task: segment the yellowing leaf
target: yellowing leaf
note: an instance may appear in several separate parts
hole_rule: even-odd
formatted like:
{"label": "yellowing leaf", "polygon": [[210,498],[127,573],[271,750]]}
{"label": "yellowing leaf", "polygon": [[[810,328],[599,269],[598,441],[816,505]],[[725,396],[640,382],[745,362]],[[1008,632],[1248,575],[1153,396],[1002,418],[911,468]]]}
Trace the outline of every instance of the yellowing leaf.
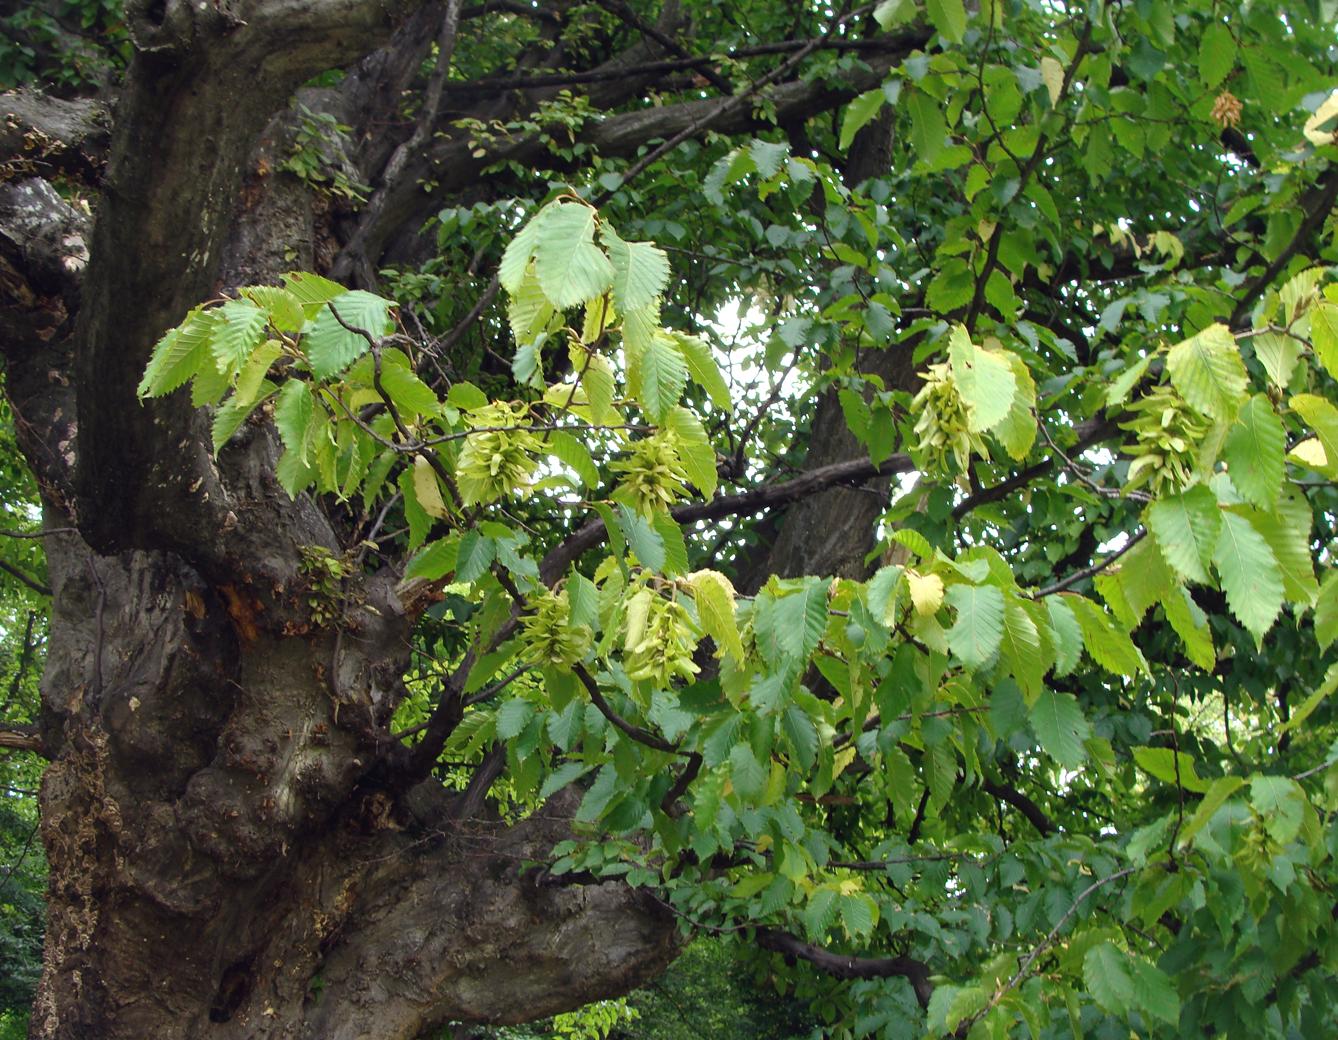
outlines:
{"label": "yellowing leaf", "polygon": [[704,632],[713,639],[717,646],[719,657],[727,653],[739,661],[744,660],[745,654],[735,618],[735,590],[727,577],[715,571],[703,570],[689,574],[688,580],[693,590],[699,620]]}
{"label": "yellowing leaf", "polygon": [[944,585],[941,577],[936,574],[922,575],[908,568],[905,575],[913,605],[919,615],[932,615],[940,609],[944,598]]}
{"label": "yellowing leaf", "polygon": [[442,498],[437,476],[427,459],[423,455],[415,456],[413,468],[413,485],[418,502],[429,516],[441,519],[447,515],[447,510]]}
{"label": "yellowing leaf", "polygon": [[1064,69],[1060,62],[1053,57],[1045,56],[1040,59],[1040,69],[1043,81],[1047,89],[1052,106],[1058,105],[1061,93],[1064,77]]}

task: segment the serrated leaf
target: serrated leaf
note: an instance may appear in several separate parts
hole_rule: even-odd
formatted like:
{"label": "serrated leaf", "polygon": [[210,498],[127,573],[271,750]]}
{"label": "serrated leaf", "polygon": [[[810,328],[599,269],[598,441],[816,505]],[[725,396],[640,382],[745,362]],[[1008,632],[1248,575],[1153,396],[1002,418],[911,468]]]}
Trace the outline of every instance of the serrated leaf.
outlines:
{"label": "serrated leaf", "polygon": [[880,87],[859,95],[847,105],[841,129],[838,147],[843,152],[848,150],[855,136],[879,111],[885,102],[885,95]]}
{"label": "serrated leaf", "polygon": [[1219,22],[1213,22],[1205,30],[1200,40],[1198,56],[1198,66],[1200,77],[1205,87],[1212,89],[1217,87],[1228,75],[1235,64],[1236,44],[1234,37],[1226,26]]}
{"label": "serrated leaf", "polygon": [[1251,510],[1244,514],[1268,545],[1278,564],[1285,597],[1288,601],[1306,606],[1314,605],[1319,590],[1313,569],[1310,546],[1310,536],[1313,519],[1308,502],[1293,488],[1280,502],[1280,508],[1271,511]]}
{"label": "serrated leaf", "polygon": [[777,638],[782,652],[794,661],[806,661],[817,648],[827,624],[827,587],[820,579],[809,579],[798,590],[776,598],[774,606]]}
{"label": "serrated leaf", "polygon": [[705,570],[695,572],[688,577],[693,592],[699,620],[703,630],[715,642],[719,655],[728,654],[740,663],[744,660],[745,654],[735,616],[735,592],[732,585],[725,576],[714,571]]}
{"label": "serrated leaf", "polygon": [[1126,956],[1109,942],[1104,942],[1088,950],[1083,963],[1084,981],[1088,990],[1103,1009],[1118,1016],[1125,1016],[1135,1004],[1134,982],[1128,971]]}
{"label": "serrated leaf", "polygon": [[1011,365],[1005,354],[987,351],[971,343],[967,332],[963,326],[957,325],[951,332],[949,355],[953,380],[968,410],[968,428],[973,432],[982,432],[993,427],[1008,415],[1017,392],[1017,382]]}
{"label": "serrated leaf", "polygon": [[912,125],[911,143],[915,158],[922,163],[932,163],[942,151],[946,141],[947,125],[942,106],[938,100],[924,91],[917,89],[912,92],[906,103],[911,115]]}
{"label": "serrated leaf", "polygon": [[251,300],[243,298],[228,301],[216,309],[210,348],[218,368],[222,372],[232,372],[238,369],[264,339],[267,321],[265,312]]}
{"label": "serrated leaf", "polygon": [[811,719],[798,705],[791,705],[782,716],[781,727],[787,741],[800,767],[806,772],[812,769],[816,757],[819,741],[819,737]]}
{"label": "serrated leaf", "polygon": [[213,333],[215,318],[214,311],[197,307],[190,312],[181,324],[167,331],[156,344],[137,390],[139,398],[163,396],[181,386],[208,363],[211,357],[209,346]]}
{"label": "serrated leaf", "polygon": [[1293,338],[1280,333],[1264,332],[1252,336],[1250,341],[1256,357],[1260,361],[1273,384],[1284,389],[1291,381],[1300,353],[1299,343]]}
{"label": "serrated leaf", "polygon": [[1325,575],[1315,604],[1314,625],[1316,639],[1322,651],[1326,651],[1338,637],[1338,569],[1330,568]]}
{"label": "serrated leaf", "polygon": [[405,417],[432,416],[439,412],[440,403],[436,395],[412,370],[408,359],[401,351],[391,349],[385,352],[381,373],[381,384],[397,410]]}
{"label": "serrated leaf", "polygon": [[308,318],[314,317],[322,304],[345,293],[347,289],[340,284],[310,272],[290,272],[282,276],[285,287],[301,304]]}
{"label": "serrated leaf", "polygon": [[1193,756],[1170,748],[1142,746],[1132,749],[1134,759],[1145,772],[1164,783],[1180,786],[1194,793],[1204,793],[1208,788],[1208,782],[1198,776]]}
{"label": "serrated leaf", "polygon": [[269,324],[279,331],[291,333],[299,332],[307,319],[301,300],[287,289],[265,285],[243,287],[240,291],[241,295],[259,305],[266,313]]}
{"label": "serrated leaf", "polygon": [[[880,568],[868,582],[866,589],[866,601],[871,614],[886,628],[891,629],[895,627],[897,619],[898,594],[903,581],[904,570],[899,566],[893,565]],[[941,599],[941,580],[940,582],[940,601]]]}
{"label": "serrated leaf", "polygon": [[601,237],[607,249],[613,272],[612,287],[614,305],[620,314],[650,305],[664,294],[670,275],[670,264],[665,252],[649,242],[625,242],[606,226],[601,232]]}
{"label": "serrated leaf", "polygon": [[1231,612],[1262,646],[1263,636],[1272,625],[1281,609],[1284,596],[1283,583],[1276,558],[1263,537],[1246,518],[1231,511],[1221,513],[1222,525],[1213,559]]}
{"label": "serrated leaf", "polygon": [[661,333],[651,337],[639,359],[640,375],[639,398],[650,420],[659,423],[680,400],[687,381],[688,370],[684,357],[673,340]]}
{"label": "serrated leaf", "polygon": [[460,545],[459,539],[454,536],[433,540],[416,554],[405,569],[404,580],[421,579],[431,581],[438,580],[455,569],[457,564],[457,556]]}
{"label": "serrated leaf", "polygon": [[662,570],[665,575],[670,576],[686,574],[688,566],[688,555],[685,541],[680,526],[668,513],[658,512],[652,516],[652,525],[664,545],[665,559]]}
{"label": "serrated leaf", "polygon": [[249,406],[255,403],[270,367],[282,352],[282,347],[277,341],[271,340],[257,346],[243,366],[238,376],[233,395],[229,403],[239,407]]}
{"label": "serrated leaf", "polygon": [[509,293],[507,304],[508,322],[517,345],[524,346],[532,343],[538,335],[546,330],[555,313],[553,306],[543,292],[531,265],[513,291]]}
{"label": "serrated leaf", "polygon": [[944,582],[938,574],[921,574],[909,568],[905,572],[906,582],[913,606],[917,614],[923,616],[933,616],[941,607],[944,600]]}
{"label": "serrated leaf", "polygon": [[535,252],[540,226],[553,209],[551,205],[543,208],[517,232],[505,249],[498,269],[499,282],[508,293],[514,295],[519,289]]}
{"label": "serrated leaf", "polygon": [[830,928],[835,918],[837,894],[833,889],[823,887],[816,890],[812,893],[801,915],[808,937],[814,940],[821,940]]}
{"label": "serrated leaf", "polygon": [[315,407],[308,384],[299,380],[290,380],[282,386],[275,403],[274,415],[277,428],[284,446],[290,451],[305,458],[304,449],[307,438],[307,432],[312,420]]}
{"label": "serrated leaf", "polygon": [[1064,68],[1058,60],[1050,56],[1045,56],[1040,59],[1040,69],[1042,80],[1046,88],[1052,107],[1056,106],[1060,100],[1065,74]]}
{"label": "serrated leaf", "polygon": [[1014,375],[1016,388],[1009,411],[992,431],[1013,460],[1022,461],[1029,454],[1037,436],[1037,421],[1034,411],[1036,400],[1036,388],[1029,369],[1021,358],[1009,352],[1002,352]]}
{"label": "serrated leaf", "polygon": [[1084,644],[1088,652],[1100,666],[1116,674],[1132,677],[1147,670],[1147,664],[1140,651],[1134,645],[1126,632],[1119,628],[1106,612],[1082,596],[1064,593],[1064,602],[1069,606],[1082,629]]}
{"label": "serrated leaf", "polygon": [[1090,727],[1073,695],[1042,689],[1030,709],[1029,716],[1032,727],[1043,749],[1060,764],[1075,769],[1085,758],[1084,743],[1091,733]]}
{"label": "serrated leaf", "polygon": [[1147,513],[1147,523],[1168,563],[1186,579],[1200,583],[1208,583],[1208,567],[1218,542],[1221,525],[1221,514],[1215,495],[1205,485],[1197,485],[1180,494],[1161,498],[1150,506]]}
{"label": "serrated leaf", "polygon": [[1173,590],[1161,604],[1168,621],[1181,640],[1188,658],[1200,668],[1210,672],[1216,664],[1216,654],[1206,616],[1193,600],[1188,590],[1180,587]]}
{"label": "serrated leaf", "polygon": [[696,416],[686,408],[679,406],[671,409],[661,422],[664,428],[673,432],[677,438],[677,450],[685,472],[691,482],[701,493],[704,498],[710,500],[718,486],[718,476],[715,450],[704,428]]}
{"label": "serrated leaf", "polygon": [[672,335],[683,357],[692,381],[701,387],[715,406],[725,412],[733,411],[730,392],[717,364],[711,348],[698,337],[674,331]]}
{"label": "serrated leaf", "polygon": [[1227,435],[1223,451],[1232,483],[1244,498],[1264,509],[1273,509],[1276,505],[1285,469],[1284,457],[1286,446],[1285,431],[1268,398],[1261,394],[1253,396],[1242,409]]}
{"label": "serrated leaf", "polygon": [[1338,304],[1322,300],[1310,312],[1311,340],[1317,357],[1331,376],[1338,379]]}
{"label": "serrated leaf", "polygon": [[215,412],[211,430],[213,449],[216,455],[237,430],[254,411],[278,389],[274,383],[264,379],[249,399],[240,397],[235,394]]}
{"label": "serrated leaf", "polygon": [[861,892],[840,895],[839,912],[842,924],[847,936],[853,940],[866,937],[871,934],[878,920],[878,906],[868,894]]}
{"label": "serrated leaf", "polygon": [[1046,666],[1039,633],[1036,625],[1021,603],[1010,595],[1005,604],[1000,652],[1004,663],[1031,701],[1040,691]]}
{"label": "serrated leaf", "polygon": [[1054,638],[1054,648],[1056,657],[1055,672],[1056,676],[1063,676],[1072,671],[1080,661],[1083,649],[1082,630],[1075,615],[1062,596],[1050,595],[1044,601]]}
{"label": "serrated leaf", "polygon": [[565,464],[576,474],[582,485],[588,488],[596,488],[600,481],[599,472],[588,450],[576,437],[561,431],[549,432],[545,445],[549,453]]}
{"label": "serrated leaf", "polygon": [[971,669],[981,668],[992,659],[999,647],[1003,632],[1004,600],[1002,591],[995,586],[958,584],[949,589],[945,597],[948,606],[955,611],[956,620],[946,634],[949,646],[953,653]]}
{"label": "serrated leaf", "polygon": [[591,355],[586,362],[580,376],[580,384],[585,393],[592,420],[597,424],[608,424],[616,421],[618,417],[613,405],[615,388],[615,380],[612,366],[606,358],[598,355]]}
{"label": "serrated leaf", "polygon": [[1177,840],[1180,847],[1188,846],[1196,834],[1209,823],[1212,817],[1228,798],[1242,787],[1245,782],[1243,778],[1236,776],[1226,776],[1214,780],[1208,787],[1195,812],[1180,830]]}
{"label": "serrated leaf", "polygon": [[318,379],[328,379],[344,371],[350,364],[369,350],[368,335],[374,342],[394,330],[390,314],[392,302],[363,290],[353,290],[327,301],[317,314],[302,341],[308,357],[312,374]]}
{"label": "serrated leaf", "polygon": [[1132,615],[1131,625],[1137,624],[1149,608],[1163,600],[1177,585],[1176,578],[1161,552],[1154,538],[1144,538],[1121,559],[1118,569],[1115,573],[1126,604]]}
{"label": "serrated leaf", "polygon": [[645,567],[652,571],[659,572],[664,568],[666,559],[664,542],[647,520],[637,512],[620,503],[616,506],[618,525],[624,535],[628,548]]}
{"label": "serrated leaf", "polygon": [[476,530],[468,530],[461,536],[457,551],[455,580],[461,582],[473,582],[489,571],[496,558],[496,544],[493,539]]}
{"label": "serrated leaf", "polygon": [[1328,399],[1312,394],[1296,394],[1289,399],[1289,406],[1297,412],[1315,433],[1324,451],[1327,467],[1338,467],[1338,409]]}
{"label": "serrated leaf", "polygon": [[1174,386],[1191,406],[1212,419],[1231,421],[1247,395],[1247,375],[1235,338],[1224,324],[1215,323],[1171,348],[1166,358],[1166,369]]}
{"label": "serrated leaf", "polygon": [[539,224],[534,244],[535,271],[542,291],[557,309],[565,309],[595,298],[611,287],[614,275],[613,268],[604,252],[592,241],[597,217],[592,207],[577,203],[559,203],[551,208]]}
{"label": "serrated leaf", "polygon": [[926,0],[926,11],[932,24],[944,38],[953,43],[961,43],[966,28],[967,20],[966,12],[962,0]]}
{"label": "serrated leaf", "polygon": [[740,743],[735,745],[730,754],[730,778],[736,793],[747,800],[753,801],[760,797],[766,785],[767,771],[748,743]]}

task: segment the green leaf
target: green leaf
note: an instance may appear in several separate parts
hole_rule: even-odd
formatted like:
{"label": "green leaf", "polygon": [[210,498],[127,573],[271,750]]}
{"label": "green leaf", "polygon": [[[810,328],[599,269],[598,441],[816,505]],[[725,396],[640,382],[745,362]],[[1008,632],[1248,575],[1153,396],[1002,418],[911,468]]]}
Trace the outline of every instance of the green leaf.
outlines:
{"label": "green leaf", "polygon": [[550,205],[543,208],[529,221],[518,232],[507,245],[498,268],[499,281],[509,294],[514,296],[520,289],[534,254],[540,226],[554,208]]}
{"label": "green leaf", "polygon": [[663,335],[653,335],[640,358],[640,388],[639,399],[651,421],[660,422],[679,401],[686,385],[688,369],[682,354],[673,340]]}
{"label": "green leaf", "polygon": [[496,544],[494,540],[475,529],[464,531],[458,545],[455,568],[455,580],[459,582],[473,582],[488,572],[496,558]]}
{"label": "green leaf", "polygon": [[1273,332],[1264,332],[1252,336],[1250,341],[1256,357],[1263,366],[1273,384],[1280,388],[1285,388],[1291,381],[1300,353],[1299,343],[1290,336]]}
{"label": "green leaf", "polygon": [[1322,300],[1310,312],[1311,339],[1315,352],[1321,363],[1331,376],[1338,379],[1338,304]]}
{"label": "green leaf", "polygon": [[1135,1006],[1135,985],[1127,966],[1127,957],[1111,943],[1107,941],[1091,948],[1084,958],[1083,967],[1084,979],[1087,989],[1102,1008],[1115,1015],[1124,1016]]}
{"label": "green leaf", "polygon": [[627,546],[643,566],[652,571],[659,572],[664,568],[666,560],[665,545],[660,535],[655,531],[647,520],[635,511],[620,503],[616,506],[618,523],[626,539]]}
{"label": "green leaf", "polygon": [[1228,28],[1220,22],[1213,22],[1205,30],[1200,40],[1198,59],[1198,67],[1201,79],[1205,87],[1212,89],[1217,87],[1231,71],[1235,63],[1236,51],[1236,42]]}
{"label": "green leaf", "polygon": [[954,654],[971,669],[979,669],[991,660],[999,647],[1003,635],[1004,605],[1003,593],[997,587],[956,584],[946,592],[946,604],[956,612],[956,620],[947,633],[948,644]]}
{"label": "green leaf", "polygon": [[1294,708],[1289,718],[1279,729],[1280,733],[1288,732],[1301,726],[1318,707],[1326,699],[1338,688],[1338,662],[1330,666],[1323,681],[1306,699],[1302,704]]}
{"label": "green leaf", "polygon": [[883,0],[873,12],[873,16],[883,30],[888,31],[898,25],[913,20],[917,12],[914,0]]}
{"label": "green leaf", "polygon": [[1253,396],[1242,409],[1227,435],[1223,451],[1232,483],[1245,499],[1263,509],[1273,509],[1276,505],[1285,469],[1284,460],[1286,445],[1285,431],[1268,398],[1261,394]]}
{"label": "green leaf", "polygon": [[885,102],[885,97],[881,87],[859,94],[847,107],[841,129],[838,147],[843,152],[848,150],[855,136],[861,128],[874,118]]}
{"label": "green leaf", "polygon": [[1012,407],[1017,391],[1017,381],[1008,358],[1004,354],[985,350],[971,343],[966,329],[959,325],[953,328],[950,340],[949,355],[953,379],[962,398],[968,409],[967,427],[973,432],[980,432],[990,429],[1006,417]]}
{"label": "green leaf", "polygon": [[440,403],[435,393],[412,371],[408,359],[402,352],[393,349],[385,351],[381,374],[381,383],[386,393],[402,416],[410,419],[421,416],[434,416],[440,411]]}
{"label": "green leaf", "polygon": [[1171,348],[1167,356],[1166,367],[1172,383],[1190,405],[1212,419],[1229,421],[1234,418],[1237,410],[1246,397],[1247,375],[1235,338],[1224,324],[1214,323],[1188,339]]}
{"label": "green leaf", "polygon": [[1030,708],[1030,722],[1043,749],[1060,764],[1073,769],[1081,764],[1085,757],[1083,745],[1092,731],[1073,695],[1043,689]]}
{"label": "green leaf", "polygon": [[1141,957],[1131,957],[1129,961],[1130,974],[1133,980],[1135,1005],[1141,1012],[1174,1027],[1180,1019],[1180,998],[1168,976],[1148,960]]}
{"label": "green leaf", "polygon": [[765,787],[768,773],[764,765],[759,761],[752,748],[748,743],[740,743],[735,745],[730,754],[730,775],[735,791],[746,800],[755,801],[760,797]]}
{"label": "green leaf", "polygon": [[916,158],[926,164],[932,163],[942,151],[946,141],[947,127],[942,105],[937,99],[921,90],[913,90],[907,102],[912,122],[912,148]]}
{"label": "green leaf", "polygon": [[557,309],[565,309],[595,299],[612,285],[614,272],[607,256],[593,241],[596,218],[594,209],[581,203],[560,203],[552,207],[540,223],[534,245],[535,271],[543,292]]}
{"label": "green leaf", "polygon": [[269,324],[279,331],[290,333],[298,333],[307,320],[301,299],[286,289],[265,285],[243,287],[240,291],[241,295],[259,305],[266,313]]}
{"label": "green leaf", "polygon": [[1243,513],[1269,546],[1277,562],[1286,600],[1307,606],[1315,604],[1320,589],[1314,575],[1310,549],[1312,516],[1308,502],[1293,488],[1289,488],[1278,509],[1267,512],[1253,509]]}
{"label": "green leaf", "polygon": [[1118,627],[1106,612],[1082,596],[1064,593],[1064,601],[1072,610],[1082,630],[1084,643],[1090,655],[1102,667],[1116,674],[1132,677],[1147,670],[1146,660],[1125,632]]}
{"label": "green leaf", "polygon": [[1003,661],[1031,701],[1040,692],[1046,667],[1038,629],[1023,605],[1010,595],[1005,604],[1000,648]]}
{"label": "green leaf", "polygon": [[615,379],[611,365],[606,358],[595,355],[588,358],[580,377],[580,384],[586,395],[592,420],[596,423],[603,424],[617,422],[618,413],[613,408],[615,389]]}
{"label": "green leaf", "polygon": [[652,518],[653,527],[664,545],[665,559],[662,570],[665,575],[670,576],[686,574],[688,567],[688,555],[685,541],[680,526],[668,513],[656,512]]}
{"label": "green leaf", "polygon": [[961,43],[965,32],[967,15],[962,0],[926,0],[926,10],[931,22],[943,37],[953,43]]}
{"label": "green leaf", "polygon": [[1198,777],[1193,756],[1170,748],[1141,746],[1132,749],[1134,759],[1143,770],[1155,778],[1167,784],[1179,786],[1190,792],[1203,793],[1208,790],[1208,783]]}
{"label": "green leaf", "polygon": [[299,302],[308,318],[314,317],[324,303],[347,292],[346,288],[338,283],[309,272],[291,272],[281,276],[286,288]]}
{"label": "green leaf", "polygon": [[743,662],[745,654],[735,616],[735,592],[732,585],[725,576],[714,571],[702,570],[689,575],[689,582],[692,588],[698,616],[703,630],[715,643],[720,655],[729,654],[738,662]]}
{"label": "green leaf", "polygon": [[1187,846],[1198,832],[1209,823],[1212,817],[1228,798],[1244,785],[1244,779],[1236,776],[1227,776],[1216,779],[1211,783],[1194,813],[1181,829],[1178,836],[1178,844],[1182,847]]}
{"label": "green leaf", "polygon": [[351,330],[362,330],[375,341],[393,331],[394,324],[390,317],[391,301],[362,290],[352,290],[328,301],[317,314],[303,340],[312,373],[318,379],[329,379],[339,374],[370,348],[367,336]]}
{"label": "green leaf", "polygon": [[155,346],[151,358],[137,389],[137,395],[141,398],[162,396],[180,387],[208,363],[211,357],[209,349],[215,321],[215,311],[196,307],[187,316],[182,323],[165,333]]}
{"label": "green leaf", "polygon": [[1216,664],[1216,654],[1206,616],[1193,600],[1188,590],[1179,586],[1164,599],[1162,606],[1168,621],[1183,643],[1187,655],[1192,662],[1206,671],[1211,671]]}
{"label": "green leaf", "polygon": [[868,607],[873,616],[889,630],[896,626],[899,593],[904,584],[903,578],[904,570],[901,566],[892,565],[881,567],[867,583],[866,596]]}
{"label": "green leaf", "polygon": [[1243,516],[1225,510],[1221,514],[1222,526],[1213,559],[1231,612],[1254,637],[1259,646],[1281,609],[1284,596],[1283,584],[1277,560],[1263,536]]}
{"label": "green leaf", "polygon": [[[257,346],[242,368],[238,376],[233,396],[229,403],[235,402],[238,407],[254,404],[260,394],[262,386],[266,383],[265,377],[274,361],[282,354],[282,348],[277,341],[270,340]],[[271,390],[275,388],[271,383]]]}
{"label": "green leaf", "polygon": [[1164,497],[1153,503],[1147,511],[1147,523],[1168,563],[1186,579],[1200,583],[1209,582],[1208,568],[1217,544],[1221,527],[1221,513],[1212,490],[1203,485],[1197,485],[1178,495]]}
{"label": "green leaf", "polygon": [[1325,574],[1315,606],[1314,625],[1316,639],[1322,651],[1326,651],[1338,637],[1338,569],[1330,568]]}
{"label": "green leaf", "polygon": [[791,705],[782,716],[781,727],[786,739],[801,769],[805,772],[811,771],[815,762],[819,741],[819,736],[809,716],[798,705]]}
{"label": "green leaf", "polygon": [[1323,448],[1329,467],[1338,466],[1338,409],[1328,400],[1320,396],[1309,394],[1298,394],[1290,397],[1289,404],[1314,431]]}
{"label": "green leaf", "polygon": [[1056,676],[1063,676],[1072,671],[1080,662],[1083,649],[1082,629],[1075,615],[1063,596],[1057,595],[1049,595],[1044,600],[1054,637],[1056,659],[1055,672]]}
{"label": "green leaf", "polygon": [[1028,456],[1037,436],[1037,422],[1035,414],[1036,392],[1035,384],[1025,362],[1015,354],[1003,352],[1015,379],[1016,389],[1009,411],[1001,421],[994,427],[993,432],[1010,456],[1017,461],[1022,461]]}
{"label": "green leaf", "polygon": [[777,636],[782,652],[795,661],[806,661],[817,648],[827,624],[827,587],[820,579],[808,579],[798,590],[776,598],[774,607]]}
{"label": "green leaf", "polygon": [[585,445],[571,434],[559,431],[551,431],[545,444],[549,453],[565,464],[576,474],[582,485],[588,488],[594,488],[599,485],[600,477],[598,469]]}
{"label": "green leaf", "polygon": [[299,380],[291,380],[283,385],[276,400],[274,411],[275,420],[282,442],[287,449],[305,458],[305,447],[307,432],[313,418],[315,407],[308,384]]}
{"label": "green leaf", "polygon": [[823,887],[813,891],[801,915],[808,938],[819,941],[825,936],[835,917],[837,893],[829,888]]}
{"label": "green leaf", "polygon": [[264,339],[267,321],[265,312],[248,298],[228,301],[216,309],[211,342],[211,351],[220,371],[225,372],[236,371]]}
{"label": "green leaf", "polygon": [[671,409],[662,421],[663,426],[674,433],[678,440],[678,452],[684,471],[693,485],[699,490],[704,498],[709,500],[713,496],[718,484],[717,460],[714,447],[700,421],[691,411],[680,405]]}
{"label": "green leaf", "polygon": [[235,394],[216,411],[211,430],[213,449],[216,455],[242,424],[266,399],[278,389],[275,384],[265,379],[248,400]]}
{"label": "green leaf", "polygon": [[731,395],[710,347],[698,337],[675,332],[672,336],[684,359],[691,379],[705,391],[713,404],[724,412],[732,411]]}
{"label": "green leaf", "polygon": [[427,544],[420,552],[415,555],[406,568],[404,574],[404,580],[420,579],[435,581],[456,569],[460,540],[453,535],[448,537],[435,540]]}
{"label": "green leaf", "polygon": [[840,895],[839,912],[842,924],[847,936],[853,940],[870,936],[878,920],[878,906],[868,894],[861,892]]}
{"label": "green leaf", "polygon": [[613,272],[612,288],[614,305],[620,314],[651,305],[663,294],[670,276],[670,264],[665,252],[648,242],[625,242],[606,226],[601,231],[601,238],[607,249]]}

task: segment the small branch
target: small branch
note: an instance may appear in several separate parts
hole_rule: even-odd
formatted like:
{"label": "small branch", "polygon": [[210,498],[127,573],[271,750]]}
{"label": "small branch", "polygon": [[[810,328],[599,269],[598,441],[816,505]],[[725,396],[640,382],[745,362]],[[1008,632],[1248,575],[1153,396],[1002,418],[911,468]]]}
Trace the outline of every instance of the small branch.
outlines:
{"label": "small branch", "polygon": [[1140,528],[1131,535],[1124,545],[1101,561],[1084,568],[1059,581],[1030,593],[1032,599],[1039,599],[1066,589],[1105,570],[1119,559],[1145,537],[1148,533],[1146,528]]}
{"label": "small branch", "polygon": [[48,597],[52,595],[52,589],[14,566],[0,559],[0,570],[10,575],[37,593]]}
{"label": "small branch", "polygon": [[594,678],[584,666],[579,663],[573,666],[573,672],[586,688],[592,702],[604,717],[618,729],[633,740],[655,750],[670,753],[678,753],[678,748],[654,733],[627,721],[617,714],[603,696]]}
{"label": "small branch", "polygon": [[28,532],[5,530],[0,530],[0,537],[5,537],[17,539],[40,539],[52,534],[65,533],[78,533],[78,529],[73,527],[58,527],[56,528],[49,528],[32,532]]}
{"label": "small branch", "polygon": [[1055,825],[1049,818],[1029,797],[1010,785],[984,779],[982,783],[982,790],[1014,807],[1029,821],[1042,837],[1047,837],[1056,831]]}
{"label": "small branch", "polygon": [[761,947],[788,957],[804,960],[826,974],[843,979],[863,979],[900,977],[909,980],[921,1007],[927,1007],[934,989],[929,979],[929,968],[922,962],[910,957],[872,958],[843,955],[802,940],[791,934],[774,929],[765,928],[757,930],[756,941]]}

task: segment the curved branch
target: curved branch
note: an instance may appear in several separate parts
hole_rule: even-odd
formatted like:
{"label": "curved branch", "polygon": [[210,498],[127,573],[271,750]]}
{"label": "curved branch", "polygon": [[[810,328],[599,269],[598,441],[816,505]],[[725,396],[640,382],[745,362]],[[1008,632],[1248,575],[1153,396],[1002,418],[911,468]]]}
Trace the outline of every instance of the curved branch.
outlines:
{"label": "curved branch", "polygon": [[834,953],[826,948],[804,941],[789,933],[768,928],[757,930],[756,940],[761,947],[788,957],[806,961],[824,973],[843,979],[863,979],[900,977],[909,980],[921,1007],[927,1007],[934,990],[929,977],[929,969],[923,962],[907,956],[880,958],[857,957]]}

